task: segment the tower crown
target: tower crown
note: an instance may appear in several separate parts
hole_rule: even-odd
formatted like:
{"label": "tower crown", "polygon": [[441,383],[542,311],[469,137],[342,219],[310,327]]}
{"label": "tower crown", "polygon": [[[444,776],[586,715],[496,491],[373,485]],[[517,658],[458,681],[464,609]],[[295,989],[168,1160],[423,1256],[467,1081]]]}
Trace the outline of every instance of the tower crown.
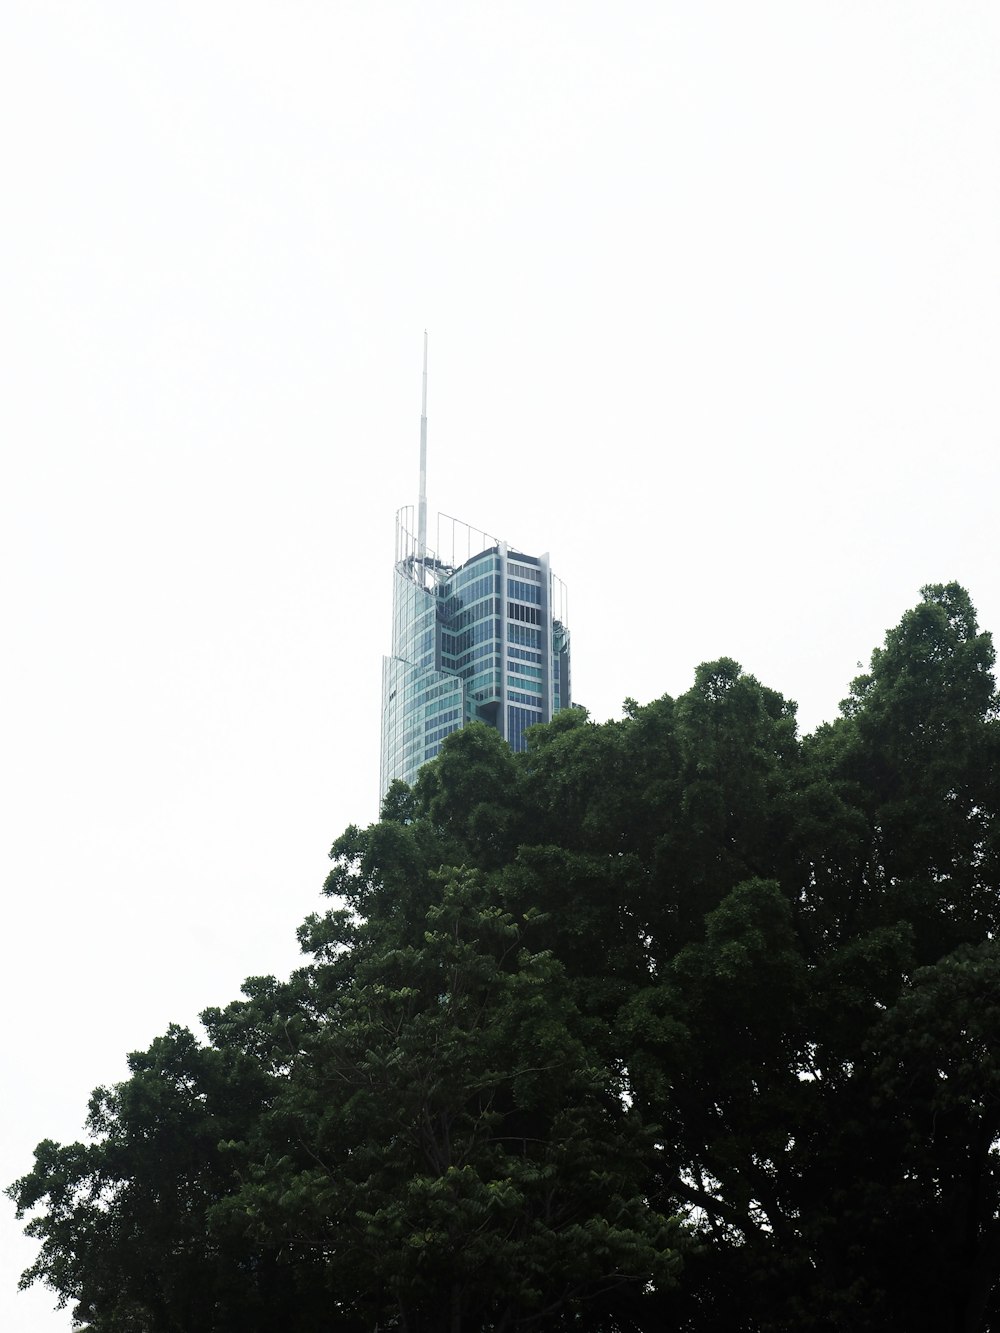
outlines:
{"label": "tower crown", "polygon": [[518,751],[526,748],[525,730],[570,705],[569,647],[565,586],[551,572],[547,555],[533,556],[448,515],[437,514],[435,548],[428,547],[426,484],[427,424],[427,336],[424,332],[420,452],[420,482],[415,524],[412,505],[397,512],[391,655],[383,660],[381,787],[383,795],[396,777],[411,784],[422,765],[435,757],[445,736],[474,720],[492,725]]}

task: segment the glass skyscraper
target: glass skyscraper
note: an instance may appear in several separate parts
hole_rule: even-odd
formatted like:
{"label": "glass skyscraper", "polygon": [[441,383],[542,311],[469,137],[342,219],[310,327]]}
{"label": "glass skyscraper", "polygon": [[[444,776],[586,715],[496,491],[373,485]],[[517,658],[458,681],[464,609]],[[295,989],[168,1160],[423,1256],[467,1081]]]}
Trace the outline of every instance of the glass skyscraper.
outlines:
{"label": "glass skyscraper", "polygon": [[422,420],[421,508],[416,525],[412,505],[398,513],[393,592],[392,655],[384,659],[381,761],[381,793],[398,777],[411,784],[421,766],[437,754],[444,737],[474,719],[495,727],[516,751],[526,749],[525,728],[548,719],[570,704],[570,662],[565,587],[551,572],[547,555],[531,556],[449,517],[439,514],[436,552],[425,544],[426,506],[423,489],[427,408]]}

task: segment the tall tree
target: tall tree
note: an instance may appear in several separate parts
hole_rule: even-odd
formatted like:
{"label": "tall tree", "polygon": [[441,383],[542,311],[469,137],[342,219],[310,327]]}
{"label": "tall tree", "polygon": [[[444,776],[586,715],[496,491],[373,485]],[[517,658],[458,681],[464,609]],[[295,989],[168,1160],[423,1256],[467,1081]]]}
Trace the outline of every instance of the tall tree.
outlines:
{"label": "tall tree", "polygon": [[799,739],[794,705],[725,658],[698,668],[692,688],[597,725],[576,709],[531,732],[528,752],[514,756],[491,730],[473,725],[451,736],[411,789],[395,783],[375,824],[340,836],[326,890],[337,903],[300,930],[308,962],[286,985],[260,979],[233,1005],[204,1014],[207,1044],[176,1028],[132,1061],[129,1081],[94,1095],[88,1144],[40,1144],[35,1168],[10,1191],[43,1247],[26,1280],[46,1280],[100,1330],[150,1333],[271,1327],[452,1333],[470,1329],[802,1333],[860,1330],[983,1333],[1000,1326],[999,1044],[1000,734],[992,648],[964,589],[932,584],[875,652],[833,722]]}

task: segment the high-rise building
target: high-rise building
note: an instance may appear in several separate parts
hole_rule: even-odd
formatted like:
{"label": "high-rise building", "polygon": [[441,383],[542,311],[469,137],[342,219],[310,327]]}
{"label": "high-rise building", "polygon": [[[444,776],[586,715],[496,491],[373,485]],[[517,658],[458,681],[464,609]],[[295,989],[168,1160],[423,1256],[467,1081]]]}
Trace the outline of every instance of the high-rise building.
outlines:
{"label": "high-rise building", "polygon": [[570,702],[570,661],[565,586],[550,572],[548,555],[532,556],[446,515],[437,515],[435,548],[427,543],[426,478],[426,338],[425,334],[419,504],[401,509],[397,514],[391,655],[384,659],[380,790],[384,793],[395,777],[412,784],[421,766],[436,755],[445,736],[476,719],[495,727],[516,751],[526,749],[525,728],[550,719]]}

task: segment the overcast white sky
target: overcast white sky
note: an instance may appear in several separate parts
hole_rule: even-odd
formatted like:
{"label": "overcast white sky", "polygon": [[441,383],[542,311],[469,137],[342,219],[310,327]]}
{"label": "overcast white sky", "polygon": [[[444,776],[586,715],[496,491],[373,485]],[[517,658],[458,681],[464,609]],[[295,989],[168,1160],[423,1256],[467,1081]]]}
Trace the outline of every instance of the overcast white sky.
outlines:
{"label": "overcast white sky", "polygon": [[[0,22],[0,212],[2,653],[3,1183],[28,1169],[38,1139],[79,1137],[90,1088],[123,1075],[125,1052],[237,993],[242,977],[295,965],[294,927],[320,900],[332,838],[377,813],[380,658],[389,645],[394,510],[416,499],[421,337],[430,328],[430,504],[551,559],[569,588],[575,697],[603,721],[623,700],[684,691],[697,663],[726,653],[798,703],[804,731],[833,716],[852,674],[928,581],[964,581],[987,627],[1000,630],[995,531],[1000,333],[1000,7],[991,0],[780,0],[387,4],[376,0],[181,0],[177,2],[4,0]],[[14,1294],[15,1275],[35,1254],[8,1211],[0,1223],[0,1327],[13,1333],[68,1330],[49,1293]]]}

